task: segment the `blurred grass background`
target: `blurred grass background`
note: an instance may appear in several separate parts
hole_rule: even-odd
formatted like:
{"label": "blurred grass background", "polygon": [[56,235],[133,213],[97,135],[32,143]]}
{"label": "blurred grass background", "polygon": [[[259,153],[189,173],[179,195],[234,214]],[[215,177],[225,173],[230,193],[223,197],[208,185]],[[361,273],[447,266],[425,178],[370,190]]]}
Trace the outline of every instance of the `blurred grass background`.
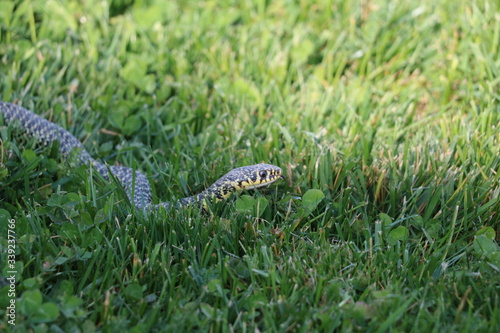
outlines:
{"label": "blurred grass background", "polygon": [[[157,202],[195,194],[234,167],[262,162],[282,166],[288,179],[276,186],[213,207],[213,214],[201,214],[194,209],[144,214],[134,211],[121,191],[83,167],[70,166],[58,157],[57,147],[38,147],[13,126],[0,126],[0,217],[17,221],[17,327],[1,324],[9,330],[62,331],[129,330],[270,331],[498,331],[500,322],[499,175],[499,79],[500,5],[495,1],[265,1],[58,1],[0,1],[0,90],[4,101],[18,103],[70,130],[96,159],[135,168],[149,174]],[[1,288],[0,315],[4,318],[7,289]],[[0,224],[2,254],[6,252],[6,225]]]}

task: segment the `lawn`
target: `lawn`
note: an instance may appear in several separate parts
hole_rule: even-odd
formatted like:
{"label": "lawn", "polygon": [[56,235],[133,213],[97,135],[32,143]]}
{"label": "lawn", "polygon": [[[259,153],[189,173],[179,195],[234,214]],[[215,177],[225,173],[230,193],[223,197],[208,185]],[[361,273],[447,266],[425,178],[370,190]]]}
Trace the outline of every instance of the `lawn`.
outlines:
{"label": "lawn", "polygon": [[[66,128],[78,138],[93,157],[111,165],[125,165],[148,174],[156,203],[198,193],[234,167],[266,162],[282,167],[287,180],[213,204],[205,212],[196,207],[146,212],[135,210],[118,184],[106,181],[93,169],[61,158],[56,144],[45,147],[26,137],[20,127],[0,121],[0,306],[0,331],[69,332],[119,331],[326,332],[418,332],[500,332],[500,4],[496,1],[384,1],[380,0],[254,1],[205,1],[123,0],[109,1],[0,1],[0,92],[2,101],[17,103]],[[13,267],[8,262],[11,249],[16,252]],[[7,279],[15,271],[15,289]],[[15,319],[10,318],[13,303]]]}

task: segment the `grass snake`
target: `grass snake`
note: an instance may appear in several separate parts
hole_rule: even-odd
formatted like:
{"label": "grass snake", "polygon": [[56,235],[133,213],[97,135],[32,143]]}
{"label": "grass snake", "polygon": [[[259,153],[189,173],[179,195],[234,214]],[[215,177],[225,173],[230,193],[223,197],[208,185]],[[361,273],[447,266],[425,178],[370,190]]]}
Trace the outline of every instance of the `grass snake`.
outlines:
{"label": "grass snake", "polygon": [[[106,180],[110,181],[110,172],[120,182],[130,200],[138,209],[164,206],[168,208],[172,206],[173,202],[164,202],[156,205],[152,204],[152,192],[148,179],[143,173],[124,166],[109,166],[92,158],[80,141],[69,132],[61,127],[22,107],[15,104],[0,101],[0,114],[3,114],[5,124],[17,122],[28,135],[47,145],[59,141],[59,151],[64,158],[70,158],[72,153],[76,153],[76,157],[79,163],[93,166]],[[281,168],[268,164],[257,164],[233,169],[202,192],[193,196],[182,198],[177,201],[177,206],[184,206],[196,203],[200,204],[208,200],[220,201],[228,198],[233,192],[266,186],[283,177]]]}

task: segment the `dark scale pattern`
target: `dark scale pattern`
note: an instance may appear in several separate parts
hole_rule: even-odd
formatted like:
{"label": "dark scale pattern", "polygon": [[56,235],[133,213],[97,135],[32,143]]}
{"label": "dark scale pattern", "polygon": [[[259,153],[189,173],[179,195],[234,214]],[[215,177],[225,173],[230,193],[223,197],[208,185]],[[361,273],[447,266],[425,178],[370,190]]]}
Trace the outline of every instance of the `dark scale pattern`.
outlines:
{"label": "dark scale pattern", "polygon": [[[87,164],[92,163],[95,168],[105,179],[110,180],[108,166],[93,159],[83,146],[72,134],[56,124],[50,122],[30,111],[17,105],[0,101],[0,112],[3,116],[6,123],[17,122],[28,134],[47,145],[55,141],[59,141],[60,151],[64,158],[68,158],[72,152],[76,150],[76,156],[81,163]],[[268,185],[282,177],[282,170],[277,166],[266,164],[259,164],[234,169],[218,180],[203,192],[197,195],[180,199],[177,204],[182,206],[194,203],[201,203],[215,198],[216,201],[227,199],[232,192],[247,189]],[[169,208],[173,205],[169,202],[165,202],[151,206],[151,188],[147,177],[140,172],[127,167],[119,166],[109,166],[109,172],[120,182],[129,198],[137,208],[153,207],[157,208],[161,206]]]}

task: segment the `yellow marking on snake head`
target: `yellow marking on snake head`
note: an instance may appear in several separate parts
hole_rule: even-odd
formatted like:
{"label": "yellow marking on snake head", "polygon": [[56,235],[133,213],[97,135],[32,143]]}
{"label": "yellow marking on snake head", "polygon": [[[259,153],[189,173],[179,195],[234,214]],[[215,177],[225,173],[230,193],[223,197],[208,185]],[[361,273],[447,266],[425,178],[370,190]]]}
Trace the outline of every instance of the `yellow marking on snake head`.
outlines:
{"label": "yellow marking on snake head", "polygon": [[234,169],[219,179],[205,191],[199,194],[203,197],[216,196],[217,201],[229,198],[231,194],[236,191],[240,191],[249,189],[253,189],[269,185],[283,177],[281,168],[268,164],[255,164],[257,165],[246,166]]}

